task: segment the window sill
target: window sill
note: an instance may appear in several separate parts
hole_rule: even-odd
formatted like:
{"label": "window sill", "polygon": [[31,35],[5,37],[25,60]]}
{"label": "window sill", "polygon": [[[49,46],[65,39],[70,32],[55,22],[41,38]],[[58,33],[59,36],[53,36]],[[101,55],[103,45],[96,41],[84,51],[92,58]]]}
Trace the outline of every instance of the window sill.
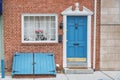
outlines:
{"label": "window sill", "polygon": [[54,46],[63,45],[61,43],[57,42],[53,41],[55,42],[35,42],[31,41],[33,42],[21,42],[21,46]]}
{"label": "window sill", "polygon": [[22,41],[23,44],[26,43],[30,44],[29,43],[35,44],[33,43],[37,43],[41,44],[42,42],[42,44],[46,43],[44,44],[49,43],[58,43],[58,41]]}

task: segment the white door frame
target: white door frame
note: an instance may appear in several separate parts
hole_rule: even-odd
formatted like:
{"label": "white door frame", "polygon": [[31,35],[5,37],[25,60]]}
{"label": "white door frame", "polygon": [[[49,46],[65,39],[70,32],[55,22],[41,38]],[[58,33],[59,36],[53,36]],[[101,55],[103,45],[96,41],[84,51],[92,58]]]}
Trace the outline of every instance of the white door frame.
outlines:
{"label": "white door frame", "polygon": [[66,45],[67,41],[67,37],[66,39],[67,35],[67,16],[87,16],[87,67],[90,68],[91,68],[91,15],[94,13],[85,7],[83,7],[83,11],[79,11],[79,3],[75,3],[76,9],[75,7],[75,11],[72,11],[72,6],[71,6],[64,11],[62,12],[63,18],[63,68],[66,68],[67,66],[67,43]]}

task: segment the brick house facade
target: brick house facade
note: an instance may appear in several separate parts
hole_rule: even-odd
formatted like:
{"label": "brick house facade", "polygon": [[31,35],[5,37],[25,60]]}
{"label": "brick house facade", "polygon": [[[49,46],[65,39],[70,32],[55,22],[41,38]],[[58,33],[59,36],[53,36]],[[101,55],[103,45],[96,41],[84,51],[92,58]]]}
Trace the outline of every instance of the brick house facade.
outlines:
{"label": "brick house facade", "polygon": [[[63,15],[61,15],[61,11],[62,12],[70,6],[74,6],[72,7],[75,8],[74,3],[78,2],[80,5],[80,10],[83,10],[83,6],[84,6],[90,10],[94,13],[94,4],[94,0],[90,0],[86,1],[82,0],[45,0],[4,0],[3,3],[4,8],[3,6],[4,13],[3,11],[4,23],[3,21],[4,29],[4,51],[5,63],[5,67],[7,71],[11,71],[12,67],[12,62],[14,53],[17,52],[53,52],[55,56],[55,60],[56,64],[59,64],[61,69],[63,68],[63,47],[63,43],[58,43],[60,42],[54,43],[22,43],[22,14],[50,14],[54,13],[58,15],[58,25],[57,23],[58,31],[58,35],[63,35],[63,29],[60,29],[60,22],[63,21]],[[96,38],[96,60],[95,58],[96,62],[95,65],[96,65],[95,69],[98,70],[100,69],[100,32],[100,0],[98,0],[97,5],[97,21]],[[93,58],[94,40],[94,14],[93,14],[91,18],[91,68],[93,68]]]}

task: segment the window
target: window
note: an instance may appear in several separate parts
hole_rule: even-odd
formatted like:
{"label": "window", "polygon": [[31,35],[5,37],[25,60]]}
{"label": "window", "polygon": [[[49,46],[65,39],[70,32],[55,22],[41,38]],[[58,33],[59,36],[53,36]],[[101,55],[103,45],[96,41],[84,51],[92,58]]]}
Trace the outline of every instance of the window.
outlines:
{"label": "window", "polygon": [[55,14],[23,14],[22,17],[22,42],[25,43],[42,43],[42,42],[44,43],[48,43],[57,42],[58,38],[57,33],[58,35],[57,20],[57,15]]}

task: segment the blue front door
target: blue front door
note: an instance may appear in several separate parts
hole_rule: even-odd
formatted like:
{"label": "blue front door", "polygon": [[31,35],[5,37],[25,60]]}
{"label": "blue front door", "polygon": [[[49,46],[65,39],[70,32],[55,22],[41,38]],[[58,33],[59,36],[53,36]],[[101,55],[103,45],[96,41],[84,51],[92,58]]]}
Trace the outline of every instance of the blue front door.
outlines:
{"label": "blue front door", "polygon": [[67,19],[67,58],[86,58],[87,56],[87,16],[68,16]]}

